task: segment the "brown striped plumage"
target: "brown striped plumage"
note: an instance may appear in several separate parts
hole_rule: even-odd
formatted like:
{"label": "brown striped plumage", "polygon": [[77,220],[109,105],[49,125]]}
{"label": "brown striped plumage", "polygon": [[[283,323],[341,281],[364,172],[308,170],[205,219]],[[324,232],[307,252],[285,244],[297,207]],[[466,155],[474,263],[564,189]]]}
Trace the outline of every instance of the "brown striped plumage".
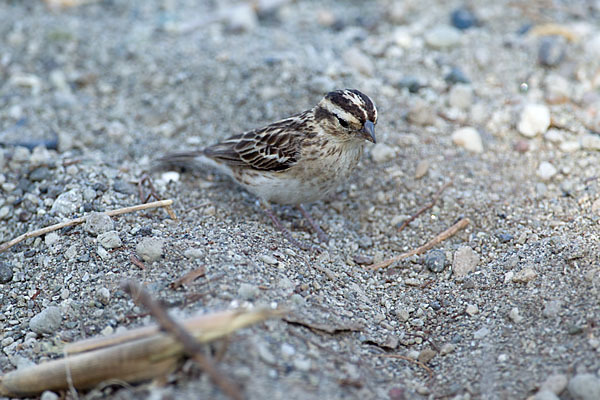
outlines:
{"label": "brown striped plumage", "polygon": [[377,121],[377,111],[371,99],[357,90],[346,89],[330,92],[312,109],[261,128],[233,136],[223,141],[196,152],[179,153],[168,155],[159,160],[161,164],[180,165],[193,160],[212,165],[230,176],[245,188],[266,202],[298,205],[319,200],[328,194],[349,177],[362,156],[365,140],[375,142],[374,127]]}

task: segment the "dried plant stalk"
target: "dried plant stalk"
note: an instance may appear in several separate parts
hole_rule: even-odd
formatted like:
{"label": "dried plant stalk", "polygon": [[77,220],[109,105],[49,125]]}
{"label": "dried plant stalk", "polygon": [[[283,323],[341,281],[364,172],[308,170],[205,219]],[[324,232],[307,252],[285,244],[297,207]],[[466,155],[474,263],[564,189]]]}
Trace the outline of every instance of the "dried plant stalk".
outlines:
{"label": "dried plant stalk", "polygon": [[[15,397],[33,396],[47,390],[64,390],[68,388],[67,377],[71,378],[73,385],[77,390],[91,388],[106,380],[117,379],[133,383],[161,376],[174,370],[183,358],[183,345],[171,336],[160,331],[157,326],[136,329],[107,337],[90,339],[67,345],[64,350],[66,357],[47,362],[28,368],[12,371],[0,377],[0,396]],[[207,342],[222,337],[242,328],[280,314],[278,311],[264,309],[248,311],[227,311],[187,319],[181,323],[201,342]]]}

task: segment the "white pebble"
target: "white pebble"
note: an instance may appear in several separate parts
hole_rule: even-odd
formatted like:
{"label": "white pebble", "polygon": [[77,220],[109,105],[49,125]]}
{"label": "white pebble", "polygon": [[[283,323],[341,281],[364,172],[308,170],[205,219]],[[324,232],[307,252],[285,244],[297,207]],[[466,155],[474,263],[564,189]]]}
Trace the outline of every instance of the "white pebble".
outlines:
{"label": "white pebble", "polygon": [[248,32],[254,30],[258,25],[258,19],[252,6],[248,3],[243,3],[230,7],[225,13],[225,19],[228,29],[235,32]]}
{"label": "white pebble", "polygon": [[553,177],[555,176],[558,171],[557,170],[553,165],[546,161],[542,161],[544,162],[541,162],[538,168],[536,173],[538,177],[545,181],[549,180]]}
{"label": "white pebble", "polygon": [[466,308],[466,313],[471,316],[472,316],[476,315],[479,311],[477,306],[472,304],[468,304]]}
{"label": "white pebble", "polygon": [[452,269],[455,276],[460,277],[464,276],[475,269],[479,262],[479,255],[473,250],[467,246],[462,246],[455,252],[453,262]]}
{"label": "white pebble", "polygon": [[439,49],[451,47],[456,45],[460,42],[461,38],[461,32],[457,29],[453,27],[446,25],[439,25],[428,31],[425,35],[425,41],[427,45],[433,48]]}
{"label": "white pebble", "polygon": [[119,236],[117,231],[112,230],[112,231],[105,232],[99,235],[98,236],[98,241],[104,248],[108,249],[112,249],[117,248],[122,246],[122,242]]}
{"label": "white pebble", "polygon": [[470,85],[462,84],[455,84],[449,92],[448,99],[449,106],[465,110],[470,108],[473,98],[473,90]]}
{"label": "white pebble", "polygon": [[519,323],[523,321],[523,317],[520,315],[518,307],[514,307],[510,310],[509,315],[509,317],[513,322],[518,324]]}
{"label": "white pebble", "polygon": [[353,47],[344,52],[342,56],[344,62],[362,74],[368,76],[372,76],[374,72],[374,65],[370,58],[357,48]]}
{"label": "white pebble", "polygon": [[567,376],[563,374],[553,374],[548,377],[540,386],[540,391],[549,391],[555,394],[559,394],[566,388],[568,381]]}
{"label": "white pebble", "polygon": [[475,339],[481,339],[488,335],[490,332],[490,331],[487,327],[483,327],[476,331],[475,331],[473,335]]}
{"label": "white pebble", "polygon": [[581,145],[584,149],[589,150],[600,150],[600,136],[592,134],[586,134],[582,136],[581,141]]}
{"label": "white pebble", "polygon": [[175,171],[168,171],[161,174],[161,180],[165,182],[171,182],[169,181],[178,182],[180,178],[180,173],[179,173]]}
{"label": "white pebble", "polygon": [[526,267],[517,273],[512,277],[512,281],[516,283],[526,283],[533,280],[537,277],[537,273],[530,267]]}
{"label": "white pebble", "polygon": [[540,104],[527,104],[521,113],[519,122],[517,128],[521,134],[527,137],[533,137],[538,134],[546,132],[550,125],[551,121],[549,108],[547,106]]}
{"label": "white pebble", "polygon": [[600,399],[600,379],[592,374],[578,374],[571,379],[568,385],[568,391],[574,400],[596,400]]}
{"label": "white pebble", "polygon": [[465,127],[457,130],[452,134],[453,143],[459,146],[464,148],[469,151],[476,153],[482,153],[484,149],[481,137],[479,133],[475,128],[471,127]]}
{"label": "white pebble", "polygon": [[371,156],[376,163],[382,163],[393,159],[396,155],[396,150],[392,147],[384,143],[377,143],[371,150]]}
{"label": "white pebble", "polygon": [[88,214],[85,219],[84,230],[92,235],[96,236],[102,233],[110,231],[114,229],[114,223],[111,217],[105,213],[101,212],[93,212]]}
{"label": "white pebble", "polygon": [[52,246],[57,243],[60,239],[60,237],[58,233],[54,232],[49,232],[51,233],[46,234],[45,239],[45,243],[48,247]]}
{"label": "white pebble", "polygon": [[535,395],[532,400],[560,400],[555,393],[552,392],[547,390],[542,390],[535,394]]}
{"label": "white pebble", "polygon": [[267,264],[271,265],[275,265],[278,264],[278,260],[275,258],[269,255],[268,255],[265,254],[260,256],[260,260]]}
{"label": "white pebble", "polygon": [[136,247],[136,251],[139,256],[145,261],[151,262],[157,260],[162,256],[163,252],[164,240],[159,238],[147,237],[141,240]]}
{"label": "white pebble", "polygon": [[62,313],[59,307],[54,306],[50,306],[42,311],[38,314],[33,317],[30,321],[29,326],[32,331],[39,334],[51,334],[55,332],[59,327],[62,321]]}

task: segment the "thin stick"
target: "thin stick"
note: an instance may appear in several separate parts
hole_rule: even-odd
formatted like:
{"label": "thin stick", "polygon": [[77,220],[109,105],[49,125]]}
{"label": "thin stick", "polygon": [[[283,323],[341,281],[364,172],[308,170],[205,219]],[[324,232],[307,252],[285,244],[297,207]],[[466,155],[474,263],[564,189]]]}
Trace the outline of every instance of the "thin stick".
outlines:
{"label": "thin stick", "polygon": [[411,362],[419,366],[427,371],[431,379],[433,376],[433,372],[431,368],[430,368],[422,362],[411,358],[406,356],[395,354],[379,354],[378,357],[399,359]]}
{"label": "thin stick", "polygon": [[233,399],[238,400],[243,399],[240,389],[219,372],[210,360],[202,354],[204,348],[186,329],[169,316],[167,312],[148,292],[143,289],[139,283],[130,280],[123,283],[122,287],[132,298],[136,304],[145,306],[163,329],[175,337],[182,345],[186,354],[197,362],[200,366],[210,377],[221,390]]}
{"label": "thin stick", "polygon": [[[85,222],[86,216],[77,218],[36,230],[27,232],[25,234],[18,236],[18,237],[0,245],[0,254],[11,247],[27,239],[40,236],[66,227],[81,224]],[[142,210],[160,207],[167,207],[167,212],[174,200],[163,200],[150,203],[137,205],[104,212],[109,216],[115,216]]]}
{"label": "thin stick", "polygon": [[459,231],[465,228],[471,221],[467,218],[463,218],[455,224],[435,237],[424,245],[412,250],[370,266],[366,267],[369,269],[376,270],[387,267],[397,261],[416,255],[424,253],[438,244],[454,235]]}
{"label": "thin stick", "polygon": [[404,229],[413,221],[419,216],[426,211],[434,206],[437,202],[441,196],[441,195],[446,188],[452,184],[452,180],[442,185],[438,191],[434,195],[431,202],[427,205],[418,210],[416,213],[404,221],[398,229],[398,233]]}

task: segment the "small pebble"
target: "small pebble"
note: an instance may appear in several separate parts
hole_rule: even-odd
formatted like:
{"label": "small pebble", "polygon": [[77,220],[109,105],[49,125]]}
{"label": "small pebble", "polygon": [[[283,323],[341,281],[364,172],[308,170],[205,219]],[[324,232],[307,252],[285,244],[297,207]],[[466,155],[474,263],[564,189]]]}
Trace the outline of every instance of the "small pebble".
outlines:
{"label": "small pebble", "polygon": [[566,50],[566,39],[561,36],[552,36],[541,37],[538,50],[538,61],[540,65],[548,67],[553,67],[559,64],[564,58]]}
{"label": "small pebble", "polygon": [[105,213],[99,212],[93,212],[88,214],[85,219],[84,230],[90,234],[96,236],[102,233],[105,233],[114,229],[114,223],[111,217]]}
{"label": "small pebble", "polygon": [[371,148],[371,156],[376,163],[383,163],[391,160],[395,158],[396,154],[396,150],[390,146],[384,143],[379,143]]}
{"label": "small pebble", "polygon": [[106,287],[102,287],[96,291],[96,298],[104,305],[108,305],[110,301],[110,296],[111,298],[110,292]]}
{"label": "small pebble", "polygon": [[568,391],[574,400],[596,400],[600,399],[600,379],[592,374],[577,374],[568,382]]}
{"label": "small pebble", "polygon": [[547,318],[553,318],[557,317],[562,307],[562,301],[558,300],[551,300],[546,303],[542,312],[542,315]]}
{"label": "small pebble", "polygon": [[596,134],[586,134],[581,137],[581,145],[584,149],[589,150],[600,151],[600,135]]}
{"label": "small pebble", "polygon": [[440,355],[444,356],[445,355],[449,354],[455,351],[456,347],[456,345],[452,343],[446,343],[440,347]]}
{"label": "small pebble", "polygon": [[512,279],[513,282],[518,283],[525,283],[529,282],[533,280],[537,277],[537,274],[533,268],[529,267],[525,267],[520,271],[515,274]]}
{"label": "small pebble", "polygon": [[152,237],[145,237],[136,245],[136,253],[145,261],[150,262],[158,260],[163,254],[164,239]]}
{"label": "small pebble", "polygon": [[591,209],[592,213],[599,215],[600,215],[600,198],[597,198],[592,204]]}
{"label": "small pebble", "polygon": [[549,180],[557,174],[558,170],[550,163],[546,161],[542,161],[544,162],[541,162],[536,172],[536,175],[541,179],[545,181]]}
{"label": "small pebble", "polygon": [[517,307],[514,307],[510,310],[509,315],[510,320],[517,324],[523,321],[523,317],[520,315],[519,310]]}
{"label": "small pebble", "polygon": [[514,239],[514,236],[508,233],[504,232],[501,232],[496,235],[500,242],[501,243],[507,243]]}
{"label": "small pebble", "polygon": [[122,246],[122,242],[117,231],[111,230],[112,231],[105,232],[98,235],[98,241],[104,248],[108,249],[112,249],[117,248]]}
{"label": "small pebble", "polygon": [[468,246],[462,246],[454,253],[454,257],[453,262],[452,269],[455,276],[460,277],[464,276],[475,269],[479,262],[479,255]]}
{"label": "small pebble", "polygon": [[540,391],[549,391],[557,395],[563,392],[567,386],[568,382],[567,376],[563,374],[553,374],[548,377],[540,386]]}
{"label": "small pebble", "polygon": [[293,360],[293,364],[294,366],[297,370],[306,372],[310,370],[311,366],[311,362],[310,359],[303,357],[299,356],[301,357],[295,357]]}
{"label": "small pebble", "polygon": [[461,37],[461,32],[457,29],[451,26],[445,25],[438,25],[433,28],[425,33],[425,41],[427,45],[431,47],[436,49],[440,49],[449,48],[455,46],[460,43]]}
{"label": "small pebble", "polygon": [[58,400],[61,398],[57,394],[51,391],[46,390],[46,391],[43,392],[40,397],[40,400]]}
{"label": "small pebble", "polygon": [[458,67],[452,67],[451,71],[444,77],[445,81],[449,84],[458,84],[456,83],[468,84],[471,82],[470,80],[462,70]]}
{"label": "small pebble", "polygon": [[473,335],[475,339],[481,339],[488,335],[490,332],[490,331],[487,327],[483,327],[473,333]]}
{"label": "small pebble", "polygon": [[472,104],[473,100],[473,90],[471,86],[472,85],[462,84],[463,83],[452,86],[450,90],[448,96],[448,102],[451,107],[454,107],[459,109],[466,110],[470,108]]}
{"label": "small pebble", "polygon": [[550,391],[546,390],[541,390],[533,396],[533,400],[560,400],[558,396],[554,393]]}
{"label": "small pebble", "polygon": [[454,10],[451,14],[451,24],[455,27],[461,30],[466,30],[478,24],[477,19],[474,13],[468,8],[464,7],[461,7]]}
{"label": "small pebble", "polygon": [[471,127],[463,127],[455,131],[452,135],[452,139],[454,144],[464,148],[469,151],[476,153],[482,153],[484,149],[481,137],[479,133],[475,128]]}
{"label": "small pebble", "polygon": [[80,206],[82,202],[82,196],[79,190],[73,189],[59,195],[54,202],[50,211],[52,214],[66,216],[74,213],[78,211]]}
{"label": "small pebble", "polygon": [[224,19],[228,30],[235,33],[240,33],[253,31],[258,25],[258,18],[251,4],[247,3],[242,3],[229,7],[224,14]]}
{"label": "small pebble", "polygon": [[57,243],[60,239],[60,237],[58,233],[56,232],[51,232],[47,234],[46,233],[44,240],[45,244],[49,247],[50,247]]}
{"label": "small pebble", "polygon": [[517,128],[521,134],[527,137],[535,137],[536,135],[545,133],[549,127],[551,122],[550,111],[547,106],[540,104],[527,104],[521,113]]}
{"label": "small pebble", "polygon": [[11,265],[5,262],[1,261],[0,262],[0,284],[5,284],[10,282],[13,278],[13,269]]}
{"label": "small pebble", "polygon": [[445,266],[446,260],[446,256],[444,251],[438,249],[434,249],[427,252],[425,256],[425,264],[428,269],[433,272],[438,273],[443,271]]}
{"label": "small pebble", "polygon": [[478,314],[479,310],[477,306],[472,304],[468,304],[466,308],[466,313],[471,316]]}
{"label": "small pebble", "polygon": [[184,251],[184,256],[187,258],[194,259],[202,257],[205,254],[203,249],[201,248],[191,248]]}
{"label": "small pebble", "polygon": [[418,79],[414,77],[409,76],[401,79],[398,83],[398,87],[401,88],[407,88],[410,94],[411,93],[418,93],[420,89],[426,86],[422,84]]}
{"label": "small pebble", "polygon": [[50,306],[39,313],[33,317],[30,321],[29,326],[32,331],[38,334],[52,334],[59,328],[62,321],[62,313],[59,307],[54,306]]}
{"label": "small pebble", "polygon": [[269,255],[264,254],[259,256],[259,259],[266,264],[271,265],[276,265],[280,262],[277,259]]}
{"label": "small pebble", "polygon": [[415,179],[420,179],[424,177],[427,173],[429,169],[431,163],[427,160],[420,160],[417,165],[415,171]]}
{"label": "small pebble", "polygon": [[433,350],[429,348],[424,348],[426,349],[421,350],[417,358],[417,360],[425,364],[432,360],[435,357],[437,353]]}
{"label": "small pebble", "polygon": [[257,297],[259,293],[259,288],[256,286],[251,284],[245,283],[241,283],[239,288],[238,291],[238,295],[243,299],[249,300],[253,299]]}

